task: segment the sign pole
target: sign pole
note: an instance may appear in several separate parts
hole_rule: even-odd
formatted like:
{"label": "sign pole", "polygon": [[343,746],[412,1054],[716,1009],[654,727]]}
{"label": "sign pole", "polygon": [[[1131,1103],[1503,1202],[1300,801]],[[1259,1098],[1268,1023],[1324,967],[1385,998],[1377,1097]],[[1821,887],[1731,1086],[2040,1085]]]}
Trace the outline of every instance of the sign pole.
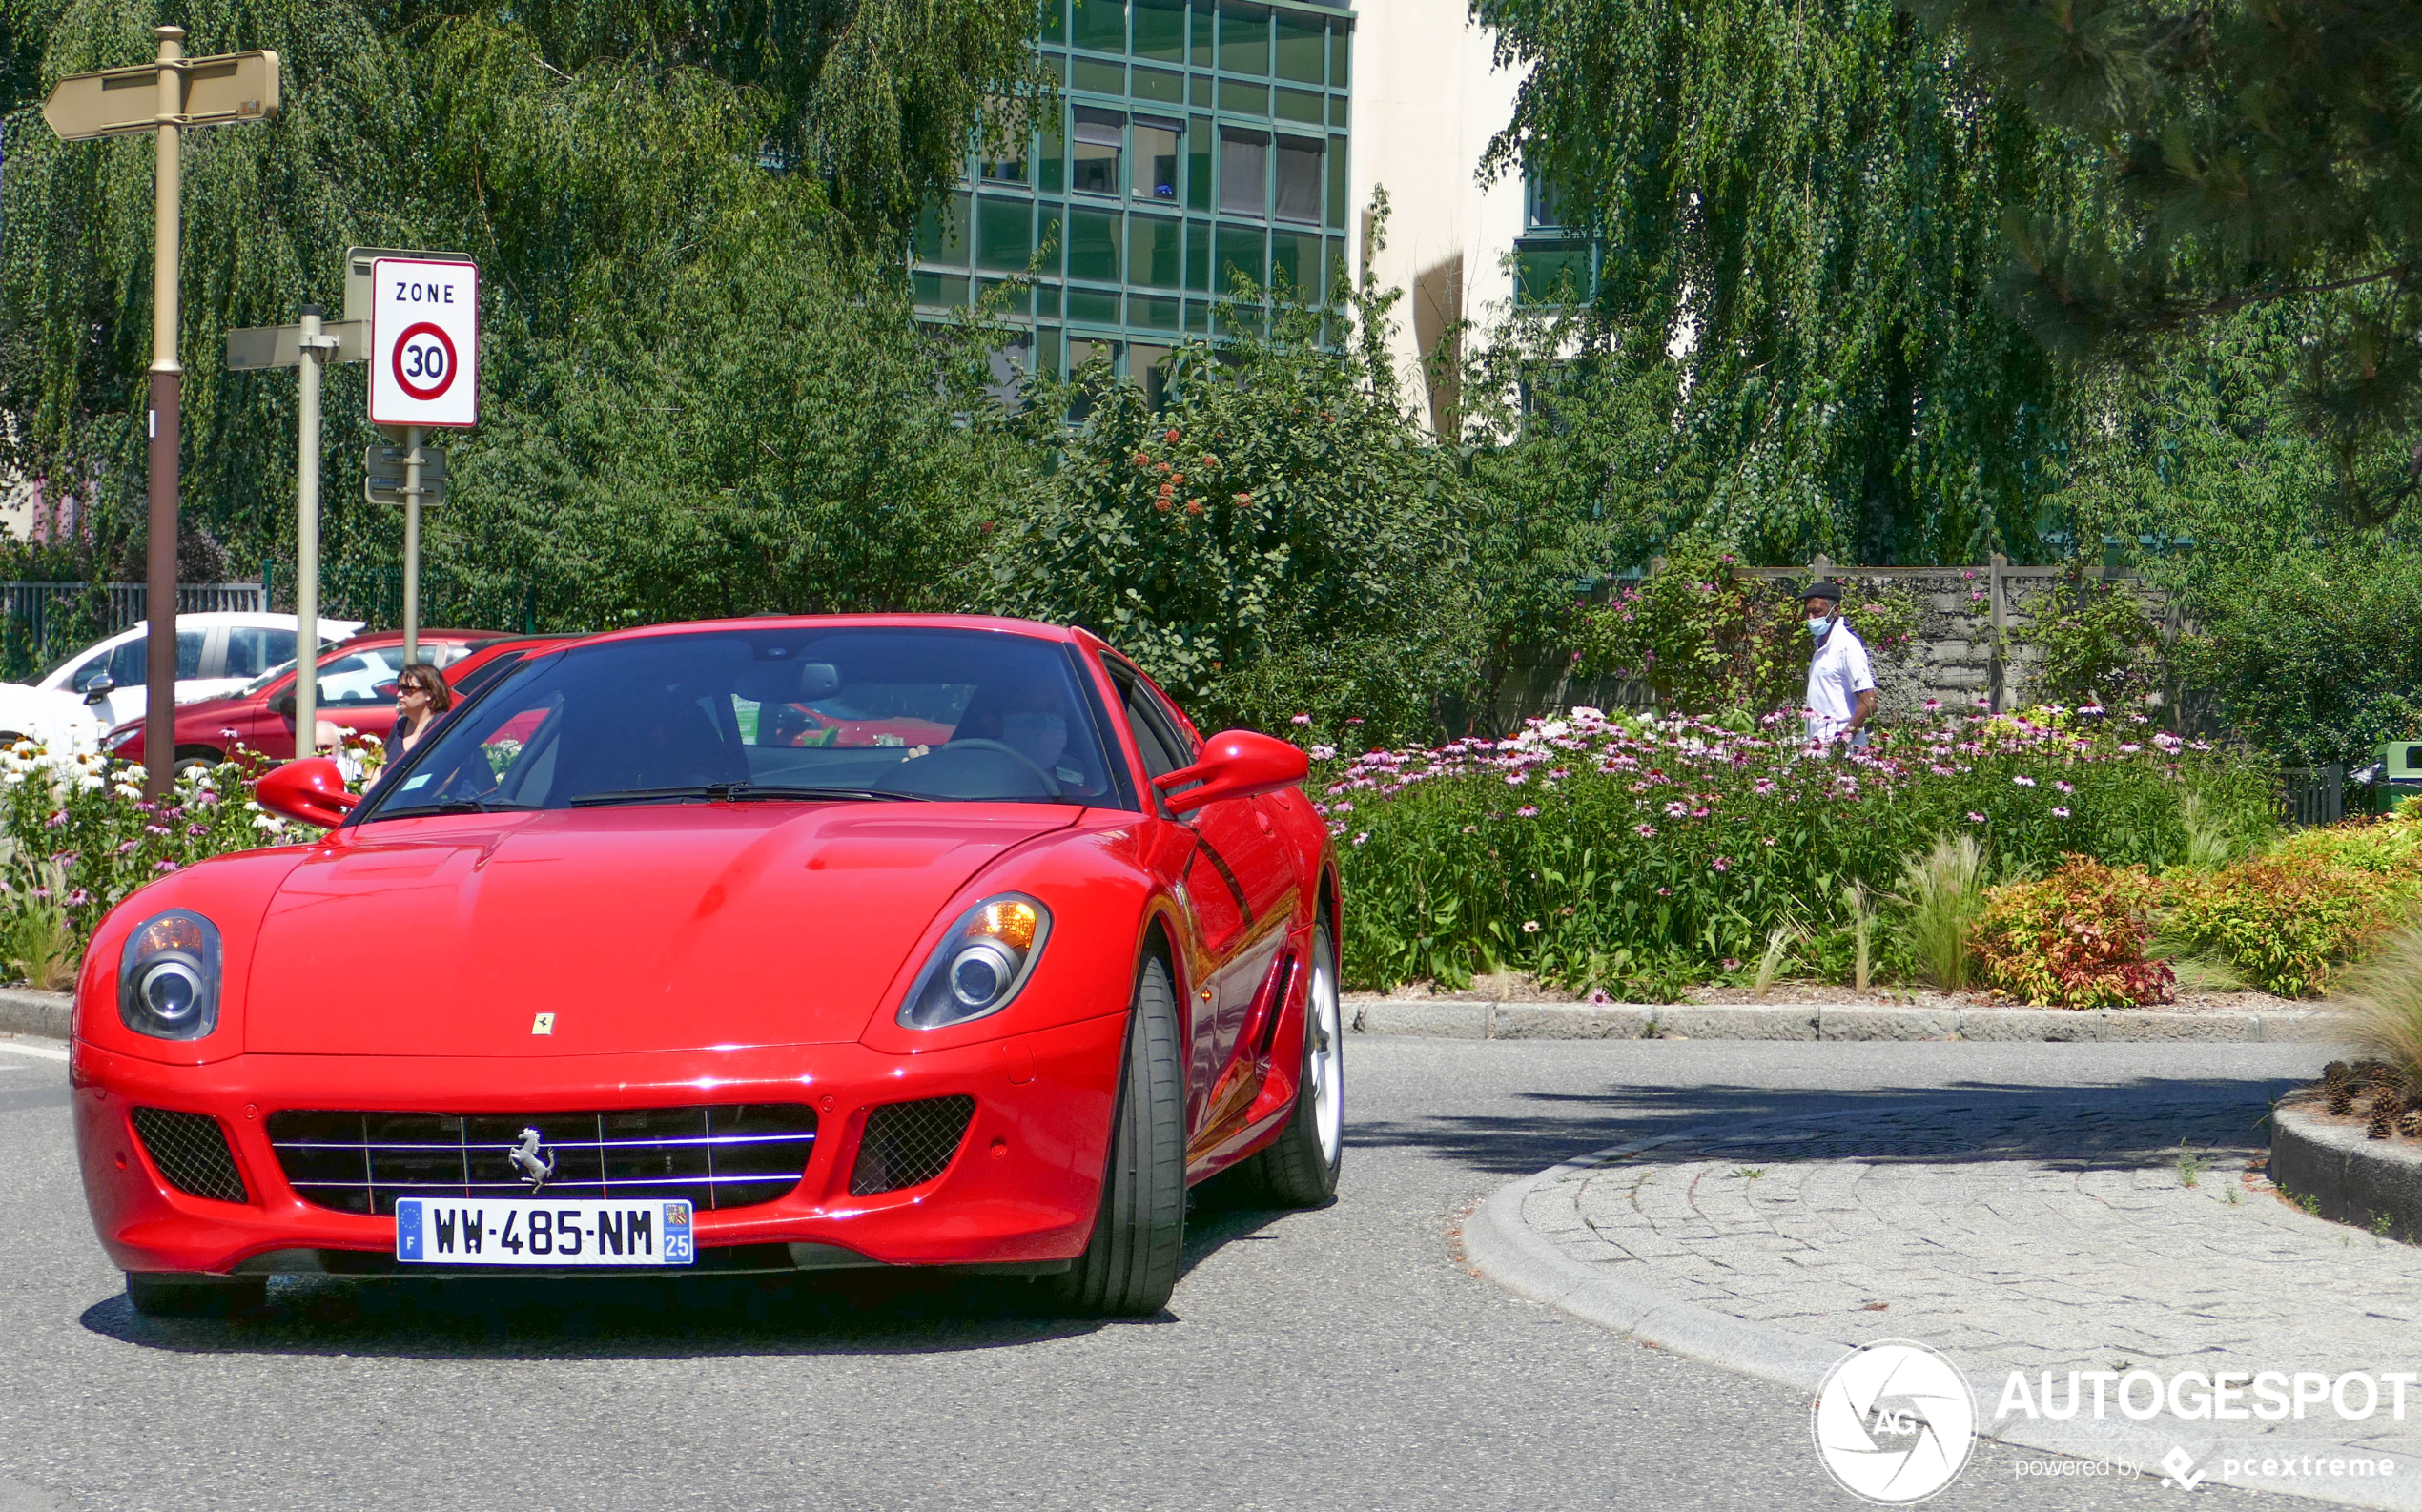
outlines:
{"label": "sign pole", "polygon": [[405,485],[403,490],[405,508],[402,603],[403,661],[407,665],[418,660],[419,618],[420,539],[422,462],[422,427],[414,424],[405,428]]}
{"label": "sign pole", "polygon": [[323,367],[334,340],[322,335],[322,311],[318,305],[304,305],[301,310],[299,353],[298,567],[296,600],[298,623],[295,697],[298,755],[317,754],[317,683],[318,596],[318,543],[321,431],[320,406]]}
{"label": "sign pole", "polygon": [[154,357],[150,367],[149,492],[146,613],[147,617],[146,793],[154,802],[165,801],[172,789],[174,766],[181,374],[178,358],[181,205],[180,117],[185,104],[178,63],[186,31],[177,26],[155,27],[158,42],[154,329]]}

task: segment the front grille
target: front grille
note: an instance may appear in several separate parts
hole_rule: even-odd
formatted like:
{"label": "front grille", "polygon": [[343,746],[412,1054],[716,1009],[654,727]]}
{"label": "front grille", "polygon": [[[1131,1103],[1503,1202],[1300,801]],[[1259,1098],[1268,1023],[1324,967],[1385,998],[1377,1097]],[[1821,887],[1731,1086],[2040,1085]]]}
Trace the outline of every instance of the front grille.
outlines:
{"label": "front grille", "polygon": [[[527,1196],[540,1193],[566,1197],[688,1198],[698,1209],[729,1209],[772,1201],[795,1188],[804,1175],[816,1133],[816,1111],[805,1105],[780,1104],[511,1114],[445,1114],[283,1111],[269,1117],[268,1134],[287,1180],[304,1200],[348,1213],[392,1215],[398,1198],[419,1196]],[[527,1129],[539,1133],[535,1157],[554,1169],[535,1189],[512,1157]]]}
{"label": "front grille", "polygon": [[244,1203],[250,1199],[219,1122],[210,1115],[135,1107],[131,1119],[154,1166],[173,1186],[192,1195],[232,1203]]}
{"label": "front grille", "polygon": [[913,1186],[938,1176],[950,1164],[972,1118],[975,1105],[973,1097],[964,1094],[879,1106],[870,1114],[849,1187],[852,1195],[870,1195]]}

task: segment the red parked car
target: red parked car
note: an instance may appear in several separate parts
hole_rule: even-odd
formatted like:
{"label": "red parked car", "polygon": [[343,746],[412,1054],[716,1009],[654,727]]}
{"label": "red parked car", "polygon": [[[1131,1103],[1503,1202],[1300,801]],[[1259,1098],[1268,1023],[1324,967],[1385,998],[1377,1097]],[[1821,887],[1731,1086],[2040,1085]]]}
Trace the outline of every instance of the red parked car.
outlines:
{"label": "red parked car", "polygon": [[[274,761],[291,760],[297,752],[294,665],[290,662],[258,676],[234,695],[179,705],[176,720],[176,766],[206,765],[227,760],[238,744]],[[396,719],[396,678],[401,667],[401,631],[384,630],[357,635],[320,654],[318,717],[339,725],[385,738]],[[539,638],[508,637],[493,631],[438,629],[420,632],[420,655],[443,670],[451,683],[474,667],[471,657],[485,648],[493,655]],[[148,764],[145,722],[137,720],[119,725],[103,739],[103,750],[122,760]]]}
{"label": "red parked car", "polygon": [[[256,1304],[272,1274],[473,1275],[963,1265],[1037,1277],[1075,1312],[1153,1315],[1178,1280],[1187,1185],[1243,1163],[1272,1200],[1315,1205],[1333,1195],[1342,1153],[1343,1076],[1336,961],[1340,900],[1327,827],[1300,789],[1304,753],[1270,736],[1233,730],[1204,742],[1146,676],[1087,631],[998,619],[907,616],[736,620],[607,633],[530,656],[482,689],[358,801],[327,759],[290,762],[257,785],[265,807],[332,828],[317,842],[213,858],[130,896],[99,925],[78,986],[71,1067],[83,1179],[98,1236],[144,1312]],[[872,726],[799,746],[769,710],[833,705],[940,732],[912,745]]]}

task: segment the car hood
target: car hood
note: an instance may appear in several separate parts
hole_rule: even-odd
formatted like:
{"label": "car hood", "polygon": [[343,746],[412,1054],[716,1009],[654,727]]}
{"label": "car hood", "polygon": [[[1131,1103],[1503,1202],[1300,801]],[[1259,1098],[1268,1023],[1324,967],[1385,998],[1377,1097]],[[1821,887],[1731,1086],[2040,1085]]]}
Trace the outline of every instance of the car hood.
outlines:
{"label": "car hood", "polygon": [[246,1051],[276,1053],[534,1056],[855,1040],[936,912],[979,868],[1010,848],[1075,823],[1080,808],[1016,805],[845,805],[659,806],[394,821],[367,826],[310,853],[285,879],[267,909],[255,948],[245,1016]]}

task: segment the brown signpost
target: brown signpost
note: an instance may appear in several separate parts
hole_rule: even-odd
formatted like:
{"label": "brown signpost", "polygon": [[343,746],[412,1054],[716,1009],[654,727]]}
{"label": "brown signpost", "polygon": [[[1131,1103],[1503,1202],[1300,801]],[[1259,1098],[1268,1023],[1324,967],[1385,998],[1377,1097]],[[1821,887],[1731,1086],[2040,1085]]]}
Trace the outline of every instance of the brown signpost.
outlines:
{"label": "brown signpost", "polygon": [[182,370],[178,359],[181,131],[188,128],[262,120],[278,111],[279,65],[276,52],[262,50],[199,58],[182,56],[183,28],[156,27],[157,61],[60,79],[44,103],[44,118],[62,140],[82,140],[151,133],[156,136],[154,333],[149,427],[149,540],[147,582],[147,790],[155,800],[169,794],[174,766],[176,562]]}

